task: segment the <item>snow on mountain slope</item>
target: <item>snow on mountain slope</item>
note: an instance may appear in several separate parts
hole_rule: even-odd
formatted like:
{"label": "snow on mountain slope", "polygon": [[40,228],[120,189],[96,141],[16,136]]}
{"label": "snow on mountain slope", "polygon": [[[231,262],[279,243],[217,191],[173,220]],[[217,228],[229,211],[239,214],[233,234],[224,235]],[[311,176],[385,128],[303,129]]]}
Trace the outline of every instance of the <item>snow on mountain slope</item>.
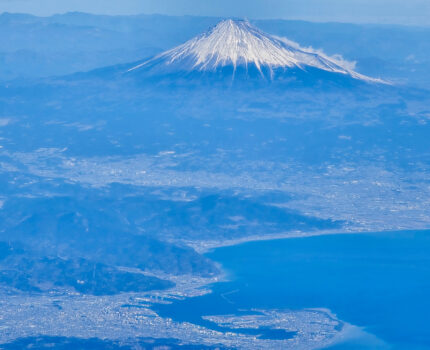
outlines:
{"label": "snow on mountain slope", "polygon": [[371,82],[383,82],[382,80],[370,78],[354,71],[344,62],[309,49],[302,48],[297,44],[285,39],[266,34],[247,21],[231,20],[226,20],[221,22],[207,32],[200,35],[177,47],[163,53],[129,70],[132,71],[140,68],[156,66],[173,67],[178,70],[187,71],[216,71],[221,68],[232,66],[235,72],[238,67],[255,68],[264,76],[266,71],[270,73],[270,78],[274,77],[276,71],[297,68],[305,70],[307,66],[330,72],[344,74],[360,80]]}

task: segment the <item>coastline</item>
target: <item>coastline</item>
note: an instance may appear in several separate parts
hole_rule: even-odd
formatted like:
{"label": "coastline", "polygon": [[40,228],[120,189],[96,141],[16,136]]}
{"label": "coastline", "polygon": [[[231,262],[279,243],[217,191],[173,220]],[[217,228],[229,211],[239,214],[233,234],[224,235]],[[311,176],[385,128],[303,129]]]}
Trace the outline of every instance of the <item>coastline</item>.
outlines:
{"label": "coastline", "polygon": [[[256,235],[222,241],[215,240],[213,241],[179,241],[182,243],[192,248],[197,252],[201,254],[205,254],[219,248],[229,247],[249,243],[263,241],[280,240],[298,238],[305,238],[318,236],[337,235],[363,234],[376,233],[383,233],[409,231],[414,231],[413,229],[397,230],[350,230],[345,229],[343,230],[324,230],[307,232],[299,231],[293,231],[281,233],[265,235]],[[421,229],[417,229],[417,231],[426,231]]]}

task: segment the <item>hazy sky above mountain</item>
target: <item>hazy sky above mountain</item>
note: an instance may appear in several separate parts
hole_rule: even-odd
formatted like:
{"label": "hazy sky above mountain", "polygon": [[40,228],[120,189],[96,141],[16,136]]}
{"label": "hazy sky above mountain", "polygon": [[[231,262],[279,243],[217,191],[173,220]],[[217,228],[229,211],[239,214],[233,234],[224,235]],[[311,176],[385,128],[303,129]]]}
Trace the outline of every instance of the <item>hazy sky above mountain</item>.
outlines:
{"label": "hazy sky above mountain", "polygon": [[0,12],[13,12],[30,13],[38,15],[47,15],[72,11],[78,11],[105,14],[124,14],[157,13],[173,15],[181,15],[185,14],[230,17],[228,16],[258,18],[289,18],[322,21],[389,23],[424,25],[430,25],[430,0],[215,0],[64,0],[0,0]]}

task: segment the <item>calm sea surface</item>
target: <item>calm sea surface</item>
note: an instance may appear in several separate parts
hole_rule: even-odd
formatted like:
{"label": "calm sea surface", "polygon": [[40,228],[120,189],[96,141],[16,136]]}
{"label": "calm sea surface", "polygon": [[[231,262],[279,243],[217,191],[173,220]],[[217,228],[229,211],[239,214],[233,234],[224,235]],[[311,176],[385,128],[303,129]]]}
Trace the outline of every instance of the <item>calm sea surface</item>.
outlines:
{"label": "calm sea surface", "polygon": [[[179,321],[189,321],[215,329],[219,329],[211,323],[202,320],[200,316],[209,315],[239,313],[243,310],[254,308],[294,309],[313,308],[328,308],[340,319],[360,327],[390,345],[391,349],[407,350],[430,349],[430,231],[406,232],[347,235],[334,235],[247,243],[231,247],[216,249],[207,256],[223,265],[229,276],[229,282],[212,285],[214,294],[180,301],[158,308],[161,314]],[[332,349],[375,349],[376,345],[364,345],[357,342],[338,346]],[[284,337],[293,336],[286,333]]]}

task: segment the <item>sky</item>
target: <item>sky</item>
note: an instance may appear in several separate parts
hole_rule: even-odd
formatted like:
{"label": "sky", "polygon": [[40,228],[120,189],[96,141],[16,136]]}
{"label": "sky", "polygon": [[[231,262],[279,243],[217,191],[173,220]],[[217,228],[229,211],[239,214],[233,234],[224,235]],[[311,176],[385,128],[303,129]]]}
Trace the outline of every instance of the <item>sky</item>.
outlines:
{"label": "sky", "polygon": [[150,14],[155,13],[173,15],[196,15],[230,17],[265,18],[301,19],[315,21],[327,21],[369,23],[387,23],[430,26],[430,0],[0,0],[0,12],[12,12],[29,13],[42,16],[73,11],[115,15],[138,14]]}

